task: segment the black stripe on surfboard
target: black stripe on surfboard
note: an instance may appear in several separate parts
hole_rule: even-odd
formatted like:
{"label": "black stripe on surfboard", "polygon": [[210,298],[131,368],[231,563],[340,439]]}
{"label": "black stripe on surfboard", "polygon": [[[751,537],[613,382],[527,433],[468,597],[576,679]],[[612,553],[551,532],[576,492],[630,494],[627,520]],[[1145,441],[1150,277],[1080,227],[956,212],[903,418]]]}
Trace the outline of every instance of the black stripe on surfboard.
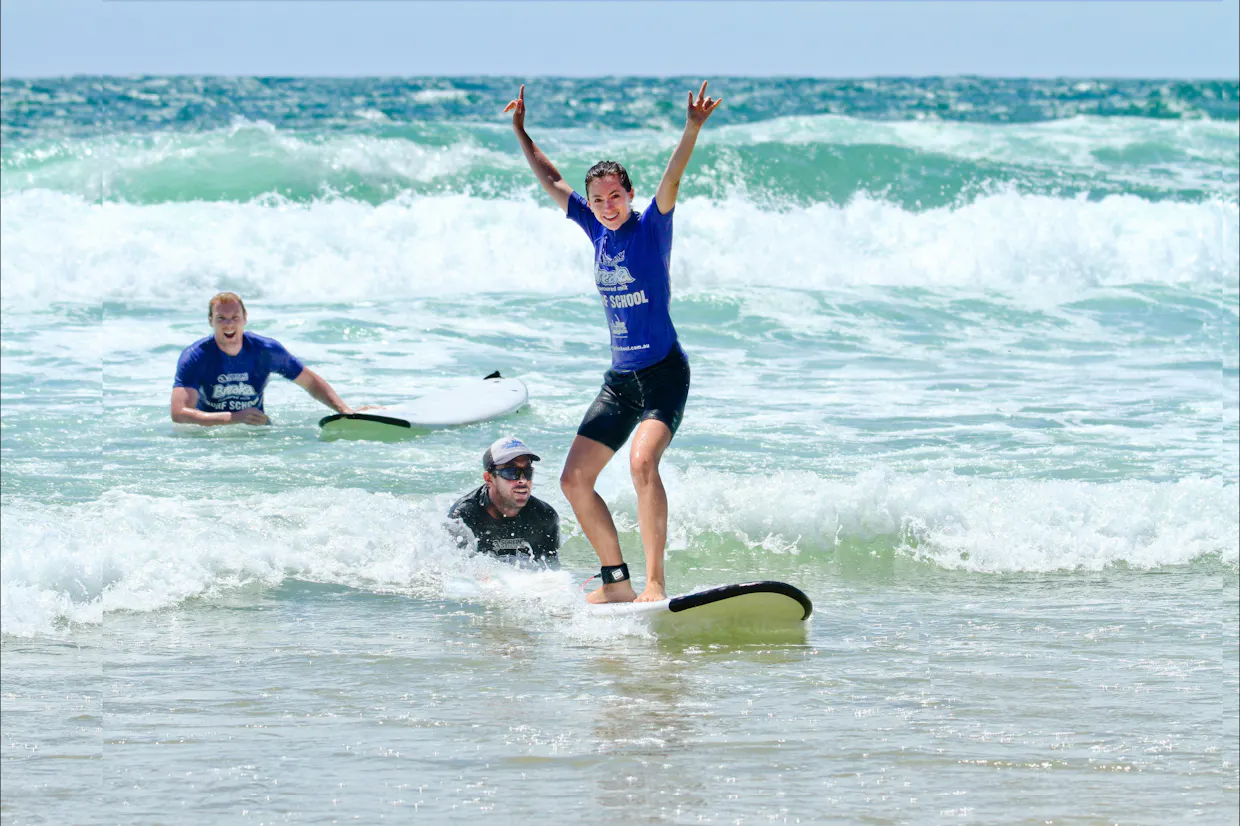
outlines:
{"label": "black stripe on surfboard", "polygon": [[668,609],[673,613],[713,603],[721,600],[752,593],[772,593],[786,596],[796,601],[802,606],[803,612],[802,620],[808,619],[813,609],[810,599],[799,589],[789,584],[775,581],[760,581],[756,582],[726,585],[691,594],[675,597],[669,600]]}
{"label": "black stripe on surfboard", "polygon": [[377,423],[390,425],[405,428],[411,428],[411,424],[406,421],[390,417],[365,413],[339,414],[328,415],[319,421],[319,426],[322,427],[332,422],[344,419]]}

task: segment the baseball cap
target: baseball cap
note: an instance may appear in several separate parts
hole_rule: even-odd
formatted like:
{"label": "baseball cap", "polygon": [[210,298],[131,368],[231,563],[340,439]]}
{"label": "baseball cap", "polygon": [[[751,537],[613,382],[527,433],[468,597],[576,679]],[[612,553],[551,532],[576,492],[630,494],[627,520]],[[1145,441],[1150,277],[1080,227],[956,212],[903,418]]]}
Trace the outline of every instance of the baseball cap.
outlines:
{"label": "baseball cap", "polygon": [[522,440],[516,437],[510,436],[498,439],[486,450],[483,456],[483,467],[488,470],[493,466],[504,464],[519,456],[528,455],[532,461],[540,461],[540,457],[534,453]]}

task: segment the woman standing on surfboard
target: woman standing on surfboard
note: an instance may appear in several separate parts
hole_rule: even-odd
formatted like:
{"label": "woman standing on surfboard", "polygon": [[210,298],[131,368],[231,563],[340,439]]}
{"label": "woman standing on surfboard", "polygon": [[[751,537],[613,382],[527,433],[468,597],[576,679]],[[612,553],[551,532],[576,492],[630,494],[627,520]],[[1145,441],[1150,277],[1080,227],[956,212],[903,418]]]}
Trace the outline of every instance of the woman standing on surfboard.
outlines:
{"label": "woman standing on surfboard", "polygon": [[[597,163],[585,174],[586,197],[576,193],[526,133],[524,87],[503,111],[512,111],[513,129],[535,177],[560,208],[587,233],[595,249],[595,281],[605,309],[611,333],[612,363],[599,393],[585,414],[567,458],[559,483],[587,537],[600,557],[602,586],[588,596],[589,602],[652,601],[665,599],[664,557],[667,531],[667,501],[658,465],[682,418],[690,381],[690,368],[669,315],[673,211],[681,181],[702,126],[721,101],[704,95],[708,84],[704,81],[696,97],[689,92],[686,126],[650,205],[640,213],[632,211],[633,189],[627,170],[613,160]],[[640,596],[634,592],[609,509],[594,488],[598,475],[635,430],[630,450],[630,466],[638,501],[639,526],[646,558],[646,585]]]}

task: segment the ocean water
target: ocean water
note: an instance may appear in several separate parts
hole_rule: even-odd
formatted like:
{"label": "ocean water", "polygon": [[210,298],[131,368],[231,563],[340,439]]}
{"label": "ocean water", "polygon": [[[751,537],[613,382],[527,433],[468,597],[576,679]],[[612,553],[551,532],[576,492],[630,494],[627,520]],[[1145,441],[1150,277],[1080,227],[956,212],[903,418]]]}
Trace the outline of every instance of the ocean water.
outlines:
{"label": "ocean water", "polygon": [[[573,435],[608,363],[607,332],[592,284],[589,244],[535,187],[500,109],[525,80],[531,133],[571,182],[603,156],[624,161],[645,204],[678,137],[687,80],[142,78],[3,81],[0,145],[1,779],[4,823],[402,822],[599,823],[1237,823],[1240,782],[1240,205],[1240,92],[1235,81],[711,79],[724,103],[703,131],[676,210],[672,314],[694,370],[688,410],[663,466],[670,503],[668,577],[671,592],[760,578],[795,583],[817,607],[803,640],[657,638],[638,623],[587,617],[580,585],[598,565],[555,482]],[[206,299],[227,288],[246,298],[250,330],[280,339],[354,405],[395,402],[496,370],[527,382],[532,403],[511,418],[389,443],[319,441],[315,422],[328,411],[290,383],[272,380],[269,428],[177,428],[167,418],[171,378],[180,349],[207,333]],[[566,539],[561,572],[522,572],[454,551],[441,517],[457,495],[479,483],[481,450],[513,431],[543,455],[534,492],[560,510]],[[623,455],[599,479],[636,576],[642,576],[635,500]]]}

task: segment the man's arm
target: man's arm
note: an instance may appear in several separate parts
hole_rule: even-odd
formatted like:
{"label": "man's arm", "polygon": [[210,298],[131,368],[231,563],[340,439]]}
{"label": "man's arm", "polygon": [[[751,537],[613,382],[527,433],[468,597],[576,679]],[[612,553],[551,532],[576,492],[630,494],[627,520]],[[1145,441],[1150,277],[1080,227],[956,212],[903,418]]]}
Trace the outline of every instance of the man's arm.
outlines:
{"label": "man's arm", "polygon": [[479,551],[478,544],[479,511],[474,491],[466,494],[456,501],[450,508],[446,518],[446,527],[455,540],[458,546],[473,551]]}
{"label": "man's arm", "polygon": [[477,549],[477,540],[472,529],[458,513],[450,513],[445,522],[448,533],[452,536],[458,547],[468,549],[472,551]]}
{"label": "man's arm", "polygon": [[538,522],[531,526],[534,530],[533,535],[527,538],[530,543],[534,556],[547,562],[549,567],[558,567],[558,551],[561,543],[560,536],[560,522],[559,517],[554,508],[544,502],[540,502],[540,510]]}
{"label": "man's arm", "polygon": [[720,103],[722,99],[713,99],[704,95],[708,83],[704,80],[695,102],[692,91],[689,94],[687,120],[683,134],[669,161],[665,172],[656,192],[656,203],[660,213],[666,215],[674,208],[683,174],[691,157],[699,131],[709,116]]}
{"label": "man's arm", "polygon": [[293,382],[305,390],[318,401],[342,414],[351,414],[356,412],[342,401],[327,381],[309,368],[304,368]]}
{"label": "man's arm", "polygon": [[527,161],[539,183],[563,211],[567,211],[568,203],[574,189],[565,182],[555,166],[538,148],[526,132],[524,126],[525,109],[524,94],[524,85],[522,85],[517,99],[512,100],[503,110],[506,114],[510,109],[513,113],[512,123],[514,131]]}
{"label": "man's arm", "polygon": [[559,518],[553,509],[551,515],[552,522],[545,536],[545,547],[542,552],[542,560],[548,568],[558,570],[560,566],[558,552],[561,543]]}
{"label": "man's arm", "polygon": [[268,418],[259,408],[248,408],[243,410],[229,412],[225,411],[215,412],[201,411],[196,408],[198,397],[197,391],[191,388],[178,386],[173,388],[171,397],[170,410],[172,420],[177,423],[196,424],[206,426],[236,424],[264,425],[268,423]]}

